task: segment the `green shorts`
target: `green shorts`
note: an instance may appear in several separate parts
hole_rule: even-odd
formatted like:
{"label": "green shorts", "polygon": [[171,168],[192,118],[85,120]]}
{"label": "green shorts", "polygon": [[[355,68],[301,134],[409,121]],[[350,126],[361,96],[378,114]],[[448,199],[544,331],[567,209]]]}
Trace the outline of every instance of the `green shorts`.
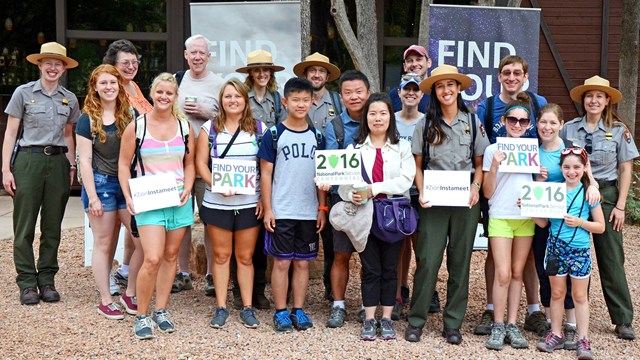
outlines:
{"label": "green shorts", "polygon": [[535,224],[533,220],[529,219],[499,219],[489,218],[489,237],[511,238],[519,237],[534,236]]}
{"label": "green shorts", "polygon": [[193,199],[191,197],[185,205],[147,211],[135,215],[136,222],[138,227],[147,225],[164,226],[167,231],[174,230],[182,227],[191,226],[194,222],[194,214],[192,204]]}

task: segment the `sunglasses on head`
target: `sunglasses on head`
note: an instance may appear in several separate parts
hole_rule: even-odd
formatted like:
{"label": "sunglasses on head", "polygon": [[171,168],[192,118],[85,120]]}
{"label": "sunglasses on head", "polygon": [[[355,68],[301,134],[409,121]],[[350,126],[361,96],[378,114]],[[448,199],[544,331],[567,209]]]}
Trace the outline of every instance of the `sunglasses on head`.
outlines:
{"label": "sunglasses on head", "polygon": [[519,118],[512,116],[506,116],[505,118],[508,124],[512,126],[514,126],[518,123],[519,123],[521,127],[528,127],[531,121],[529,118]]}
{"label": "sunglasses on head", "polygon": [[571,147],[565,148],[561,150],[561,156],[564,157],[568,155],[573,154],[582,157],[585,162],[589,161],[588,160],[588,157],[586,149],[576,146]]}
{"label": "sunglasses on head", "polygon": [[419,84],[423,79],[424,78],[420,75],[415,74],[411,73],[409,73],[402,75],[401,80],[403,82],[405,82],[410,80],[414,80],[418,82]]}

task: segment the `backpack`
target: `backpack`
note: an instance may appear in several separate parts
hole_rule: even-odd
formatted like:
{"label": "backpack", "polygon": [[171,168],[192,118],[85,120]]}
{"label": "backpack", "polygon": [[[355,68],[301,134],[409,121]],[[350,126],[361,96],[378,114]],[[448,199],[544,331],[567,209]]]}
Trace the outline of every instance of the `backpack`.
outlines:
{"label": "backpack", "polygon": [[[486,109],[484,119],[483,118],[488,140],[492,138],[493,132],[494,105],[494,96],[486,98],[487,102]],[[529,91],[525,91],[531,100],[532,109],[532,113],[536,116],[538,115],[540,109],[540,105],[537,98],[533,93]]]}
{"label": "backpack", "polygon": [[[423,157],[422,166],[422,170],[426,170],[428,164],[430,160],[429,145],[427,138],[429,123],[428,117],[425,117],[425,125],[423,131],[423,151],[422,153]],[[477,132],[477,120],[476,122],[477,114],[467,113],[467,116],[471,125],[471,129],[472,135],[470,147],[471,151],[471,158],[473,159],[475,155],[475,143]]]}
{"label": "backpack", "polygon": [[274,100],[275,121],[276,124],[280,122],[280,118],[282,110],[282,99],[280,93],[277,91],[270,93],[272,96]]}
{"label": "backpack", "polygon": [[186,72],[186,70],[182,70],[175,73],[174,76],[178,84],[179,87],[180,85],[182,80]]}
{"label": "backpack", "polygon": [[[277,144],[279,136],[276,124],[269,129],[272,137],[272,149],[277,152]],[[320,130],[317,129],[312,127],[314,129],[316,137],[317,147],[319,149],[321,145],[323,140],[323,136]]]}
{"label": "backpack", "polygon": [[336,115],[340,115],[343,111],[343,105],[340,96],[337,92],[331,91],[329,91],[329,92],[334,110],[336,111]]}
{"label": "backpack", "polygon": [[340,149],[344,149],[344,137],[345,139],[344,122],[343,124],[340,114],[332,119],[330,123],[333,125],[334,132],[336,140],[338,144],[338,148]]}
{"label": "backpack", "polygon": [[[217,134],[214,127],[213,120],[211,120],[210,130],[208,135],[208,139],[209,149],[213,149],[214,153],[213,158],[219,158],[217,150]],[[258,120],[254,120],[256,121],[257,129],[256,133],[254,134],[256,143],[259,146],[263,137],[262,122]],[[208,161],[208,166],[211,171],[212,166],[211,155]]]}
{"label": "backpack", "polygon": [[[143,143],[146,132],[146,114],[136,118],[134,121],[136,141],[134,156],[130,169],[131,173],[131,178],[137,177],[136,164],[139,164],[141,172],[141,176],[145,175],[144,167],[140,151],[141,145]],[[190,127],[190,123],[186,119],[178,118],[178,123],[182,139],[184,143],[186,155],[190,153],[188,146]],[[143,121],[138,121],[141,117]]]}

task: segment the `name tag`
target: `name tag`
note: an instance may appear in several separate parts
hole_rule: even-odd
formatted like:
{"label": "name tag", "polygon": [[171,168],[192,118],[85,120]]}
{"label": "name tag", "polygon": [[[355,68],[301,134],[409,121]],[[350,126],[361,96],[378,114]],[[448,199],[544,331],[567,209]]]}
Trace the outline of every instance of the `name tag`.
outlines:
{"label": "name tag", "polygon": [[135,211],[137,213],[180,205],[180,197],[176,183],[175,175],[170,173],[145,176],[129,180],[129,184]]}

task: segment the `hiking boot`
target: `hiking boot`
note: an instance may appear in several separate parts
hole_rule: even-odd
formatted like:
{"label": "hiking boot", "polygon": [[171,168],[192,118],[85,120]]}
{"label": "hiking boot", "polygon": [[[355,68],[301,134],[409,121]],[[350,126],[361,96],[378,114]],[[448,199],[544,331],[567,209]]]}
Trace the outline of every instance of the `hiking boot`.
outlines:
{"label": "hiking boot", "polygon": [[153,322],[151,318],[143,314],[144,315],[137,316],[134,321],[134,335],[139,339],[150,339],[154,337],[153,330]]}
{"label": "hiking boot", "polygon": [[26,288],[21,290],[20,295],[20,300],[21,304],[26,305],[35,305],[39,303],[40,302],[40,298],[38,292],[36,288]]}
{"label": "hiking boot", "polygon": [[111,272],[109,276],[109,289],[110,293],[112,296],[116,296],[121,294],[121,291],[119,286],[116,282],[115,277],[113,272]]}
{"label": "hiking boot", "polygon": [[462,336],[459,330],[460,329],[445,328],[442,333],[442,336],[446,338],[447,343],[455,345],[459,345],[462,341]]}
{"label": "hiking boot", "polygon": [[396,339],[396,332],[393,326],[393,321],[390,319],[386,318],[382,318],[379,323],[380,327],[380,335],[382,340],[392,340]]}
{"label": "hiking boot", "polygon": [[360,323],[364,322],[365,318],[365,310],[366,309],[362,308],[356,313],[356,321]]}
{"label": "hiking boot", "polygon": [[255,311],[250,307],[246,307],[240,312],[239,317],[240,320],[246,328],[257,328],[260,324],[259,320],[256,318]]}
{"label": "hiking boot", "polygon": [[510,343],[512,348],[521,349],[528,348],[528,342],[523,336],[515,324],[507,324],[505,331],[506,331],[505,338],[505,343]]}
{"label": "hiking boot", "polygon": [[345,309],[338,306],[334,306],[331,311],[330,316],[326,323],[326,326],[330,328],[339,328],[343,326],[346,318],[346,311]]}
{"label": "hiking boot", "polygon": [[153,321],[157,324],[159,330],[167,333],[171,333],[175,331],[175,326],[171,320],[168,312],[164,309],[160,309],[153,312],[152,317]]}
{"label": "hiking boot", "polygon": [[45,302],[57,302],[60,300],[60,296],[53,285],[44,285],[39,288],[40,295],[40,299]]}
{"label": "hiking boot", "polygon": [[405,340],[411,342],[419,342],[423,332],[423,329],[421,328],[416,327],[410,324],[409,323],[405,331]]}
{"label": "hiking boot", "polygon": [[111,303],[107,305],[100,304],[97,308],[97,312],[101,315],[108,319],[113,320],[120,320],[124,319],[124,313],[120,310],[116,304],[112,302],[113,303]]}
{"label": "hiking boot", "polygon": [[122,287],[125,288],[127,287],[128,283],[128,275],[125,275],[121,274],[119,270],[117,270],[113,272],[113,276],[116,283],[117,284]]}
{"label": "hiking boot", "polygon": [[577,358],[580,360],[592,360],[595,358],[593,353],[591,350],[591,345],[589,340],[585,338],[584,338],[577,341]]}
{"label": "hiking boot", "polygon": [[285,310],[279,312],[275,312],[273,318],[273,324],[274,330],[278,333],[290,333],[293,331],[293,327],[289,312]]}
{"label": "hiking boot", "polygon": [[205,279],[204,292],[206,296],[215,296],[215,289],[214,287],[212,274],[206,274]]}
{"label": "hiking boot", "polygon": [[557,335],[550,331],[543,343],[538,343],[537,348],[538,350],[551,353],[555,350],[564,348],[564,338]]}
{"label": "hiking boot", "polygon": [[119,301],[122,306],[127,314],[134,315],[138,314],[137,313],[137,301],[135,296],[130,297],[126,295],[126,292],[121,295],[120,300],[121,301]]}
{"label": "hiking boot", "polygon": [[545,315],[540,311],[536,311],[527,316],[524,323],[524,329],[535,333],[539,336],[543,336],[546,331],[549,327],[549,323],[548,323]]}
{"label": "hiking boot", "polygon": [[391,315],[391,319],[395,321],[400,320],[401,317],[403,313],[403,303],[400,301],[396,301],[393,307]]}
{"label": "hiking boot", "polygon": [[440,308],[441,310],[439,295],[437,291],[435,291],[432,298],[431,304],[430,304],[428,312],[431,313],[436,313],[440,312]]}
{"label": "hiking boot", "polygon": [[401,284],[400,292],[403,305],[404,304],[408,304],[410,301],[410,290],[408,286],[402,285]]}
{"label": "hiking boot", "polygon": [[494,319],[494,314],[493,310],[485,310],[482,315],[480,323],[474,328],[474,335],[492,335],[492,326]]}
{"label": "hiking boot", "polygon": [[492,326],[490,336],[488,340],[486,341],[485,346],[487,349],[496,350],[502,350],[505,341],[506,333],[505,325],[501,323],[501,324],[494,323]]}
{"label": "hiking boot", "polygon": [[628,323],[629,324],[626,324],[616,325],[614,331],[618,338],[626,340],[634,340],[635,338],[634,329],[633,331],[632,325]]}
{"label": "hiking boot", "polygon": [[575,326],[567,325],[565,323],[564,330],[564,349],[567,350],[575,350],[577,349],[577,345],[578,337],[577,330]]}
{"label": "hiking boot", "polygon": [[216,307],[214,316],[212,318],[210,322],[209,326],[213,328],[221,328],[225,325],[227,320],[229,316],[229,311],[224,307]]}
{"label": "hiking boot", "polygon": [[269,310],[271,306],[269,299],[263,294],[265,293],[254,293],[252,301],[253,305],[256,309],[265,310]]}
{"label": "hiking boot", "polygon": [[302,331],[312,328],[313,324],[311,320],[306,313],[302,309],[298,309],[295,313],[291,313],[289,316],[293,325],[297,330]]}
{"label": "hiking boot", "polygon": [[372,341],[376,339],[377,335],[377,321],[374,319],[367,319],[363,321],[363,325],[360,334],[360,339],[363,340],[368,341]]}
{"label": "hiking boot", "polygon": [[193,289],[192,279],[191,278],[189,274],[185,275],[181,273],[177,273],[175,276],[171,291],[171,293],[176,293],[185,290],[189,290]]}

